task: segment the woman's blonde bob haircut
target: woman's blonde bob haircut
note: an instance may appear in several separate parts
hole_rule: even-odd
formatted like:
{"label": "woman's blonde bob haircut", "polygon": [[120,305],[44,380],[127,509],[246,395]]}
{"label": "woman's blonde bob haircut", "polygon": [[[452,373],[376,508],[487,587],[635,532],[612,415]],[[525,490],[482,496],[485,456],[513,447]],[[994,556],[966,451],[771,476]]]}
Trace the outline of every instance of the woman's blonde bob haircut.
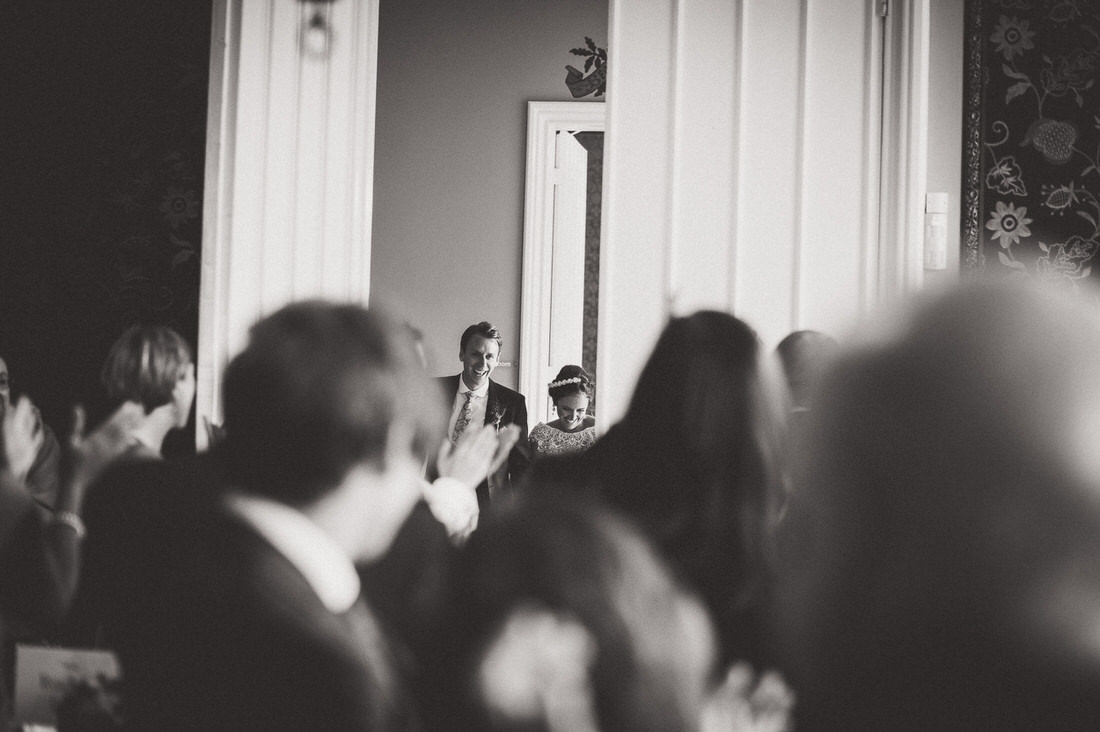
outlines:
{"label": "woman's blonde bob haircut", "polygon": [[101,374],[101,380],[112,403],[127,401],[141,402],[146,414],[159,407],[172,402],[174,390],[185,369],[193,363],[192,350],[183,337],[170,328],[162,326],[134,326],[125,331],[113,345],[106,359]]}

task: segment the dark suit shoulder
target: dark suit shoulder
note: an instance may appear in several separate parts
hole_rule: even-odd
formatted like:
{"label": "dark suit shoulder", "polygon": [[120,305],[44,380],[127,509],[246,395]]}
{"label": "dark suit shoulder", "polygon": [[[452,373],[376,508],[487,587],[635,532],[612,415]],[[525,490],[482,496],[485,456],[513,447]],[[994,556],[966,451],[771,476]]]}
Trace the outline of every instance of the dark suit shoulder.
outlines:
{"label": "dark suit shoulder", "polygon": [[495,381],[490,380],[489,390],[492,395],[498,399],[504,400],[521,401],[525,401],[525,397],[519,392],[503,385]]}
{"label": "dark suit shoulder", "polygon": [[379,680],[387,677],[385,639],[364,630],[370,623],[354,622],[350,614],[369,612],[361,607],[341,616],[331,613],[292,563],[236,515],[224,510],[211,512],[202,524],[191,527],[194,541],[189,549],[180,548],[170,580],[156,605],[156,623],[147,623],[146,634],[127,639],[120,648],[124,667],[137,677],[135,717],[144,723],[143,729],[315,729],[352,730],[401,728],[388,722],[392,705]]}

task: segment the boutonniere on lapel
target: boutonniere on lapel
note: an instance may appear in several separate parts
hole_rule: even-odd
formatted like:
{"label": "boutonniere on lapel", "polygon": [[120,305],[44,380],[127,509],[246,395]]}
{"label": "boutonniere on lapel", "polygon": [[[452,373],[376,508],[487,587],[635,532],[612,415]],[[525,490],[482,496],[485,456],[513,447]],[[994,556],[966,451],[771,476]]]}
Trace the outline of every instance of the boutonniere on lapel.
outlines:
{"label": "boutonniere on lapel", "polygon": [[488,416],[487,423],[492,424],[495,430],[499,432],[503,427],[502,422],[505,414],[505,410],[496,400],[492,400],[488,405],[487,414]]}

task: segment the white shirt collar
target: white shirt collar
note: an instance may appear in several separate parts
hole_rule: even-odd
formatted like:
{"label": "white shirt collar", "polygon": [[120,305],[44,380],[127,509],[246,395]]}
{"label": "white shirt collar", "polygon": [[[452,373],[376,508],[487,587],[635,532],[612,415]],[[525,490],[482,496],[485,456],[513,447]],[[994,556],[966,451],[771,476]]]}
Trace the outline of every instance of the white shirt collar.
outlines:
{"label": "white shirt collar", "polygon": [[485,396],[489,388],[490,381],[487,377],[483,384],[476,389],[469,389],[460,375],[459,380],[458,395],[464,395],[467,391],[472,392],[474,398],[480,398]]}
{"label": "white shirt collar", "polygon": [[326,608],[334,614],[341,614],[350,609],[360,595],[360,582],[351,559],[327,534],[302,513],[287,505],[262,497],[231,492],[225,500],[230,510],[243,519],[289,561],[304,577]]}

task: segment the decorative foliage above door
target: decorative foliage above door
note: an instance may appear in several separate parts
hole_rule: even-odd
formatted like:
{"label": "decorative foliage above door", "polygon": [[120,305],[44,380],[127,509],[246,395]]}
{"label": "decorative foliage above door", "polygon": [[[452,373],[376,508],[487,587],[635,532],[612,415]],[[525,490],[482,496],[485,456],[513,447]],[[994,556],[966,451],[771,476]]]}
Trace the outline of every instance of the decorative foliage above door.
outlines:
{"label": "decorative foliage above door", "polygon": [[583,72],[570,65],[565,66],[567,72],[566,85],[575,99],[592,94],[597,97],[602,96],[606,88],[607,60],[607,50],[597,46],[591,38],[585,37],[586,46],[570,49],[571,54],[585,58]]}

